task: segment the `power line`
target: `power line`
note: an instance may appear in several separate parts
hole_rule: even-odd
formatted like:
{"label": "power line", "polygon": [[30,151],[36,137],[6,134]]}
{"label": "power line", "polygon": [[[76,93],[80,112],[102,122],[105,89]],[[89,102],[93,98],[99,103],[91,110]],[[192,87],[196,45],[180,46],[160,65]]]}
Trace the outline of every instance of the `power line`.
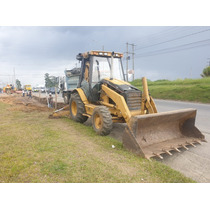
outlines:
{"label": "power line", "polygon": [[[159,34],[166,34],[164,32],[167,31],[172,30],[172,28],[177,28],[179,27],[177,26],[178,27],[173,27],[171,28],[163,31],[163,32],[160,32],[149,35],[149,38],[151,36],[155,36]],[[122,42],[119,46],[121,47],[121,46],[125,44],[123,43]],[[138,42],[136,43],[141,42],[143,41],[137,41],[139,40],[135,41],[135,43]],[[146,36],[141,39],[141,40],[145,38],[148,38],[148,36]]]}
{"label": "power line", "polygon": [[180,49],[167,51],[163,52],[165,51],[161,52],[158,52],[160,53],[155,52],[151,54],[145,54],[135,56],[137,57],[146,57],[158,55],[163,54],[175,52],[186,50],[195,48],[204,47],[208,45],[210,45],[210,43],[206,44],[204,44],[196,46],[188,47]]}
{"label": "power line", "polygon": [[135,39],[135,43],[139,45],[145,42],[146,41],[142,41],[144,39],[152,38],[153,37],[157,38],[159,34],[160,35],[164,35],[169,33],[167,32],[175,29],[174,28],[176,28],[175,31],[176,29],[177,31],[177,27],[173,27],[173,28],[170,28],[163,31],[152,34],[145,36],[142,38],[141,37],[141,41],[136,40]]}
{"label": "power line", "polygon": [[[179,28],[181,27],[175,27],[175,30],[170,32],[164,33],[158,33],[147,36],[142,39],[152,39],[153,43],[162,39],[165,39],[165,37],[168,33],[170,36],[172,32],[174,36],[175,33],[180,33],[191,30],[192,28],[193,27],[182,28],[184,27]],[[148,44],[148,43],[151,44],[151,41],[149,40],[145,41],[147,42],[143,41],[139,43],[138,42],[134,42],[141,46],[142,45],[144,46]],[[158,34],[162,36],[160,36],[158,38]],[[193,28],[194,30],[194,27]]]}
{"label": "power line", "polygon": [[[135,50],[145,47],[146,48],[148,44],[150,45],[154,43],[155,44],[157,44],[157,42],[164,42],[166,36],[169,36],[173,34],[173,35],[177,34],[177,35],[181,33],[191,31],[195,29],[199,29],[200,30],[206,28],[206,26],[200,26],[202,27],[194,26],[190,26],[184,27],[177,26],[173,27],[170,27],[170,28],[163,31],[148,35],[147,35],[142,38],[141,37],[141,41],[135,40],[134,42],[140,47]],[[125,44],[123,44],[118,45],[121,46]],[[196,31],[195,33],[197,33]]]}
{"label": "power line", "polygon": [[210,31],[210,29],[206,29],[208,30],[205,30],[193,33],[183,36],[173,39],[158,43],[144,47],[139,48],[135,49],[137,50],[143,49],[155,46],[166,43],[174,41],[185,38],[191,36],[202,33],[209,31]]}
{"label": "power line", "polygon": [[[210,45],[210,43],[206,43],[204,42],[209,42],[210,40],[210,39],[206,39],[208,40],[203,40],[199,41],[186,44],[180,45],[175,47],[167,48],[155,51],[152,51],[147,53],[137,54],[136,57],[146,57],[156,55],[168,53],[173,52],[184,50],[200,47]],[[194,44],[200,44],[196,46],[189,46]],[[177,49],[179,48],[184,48],[182,49]]]}

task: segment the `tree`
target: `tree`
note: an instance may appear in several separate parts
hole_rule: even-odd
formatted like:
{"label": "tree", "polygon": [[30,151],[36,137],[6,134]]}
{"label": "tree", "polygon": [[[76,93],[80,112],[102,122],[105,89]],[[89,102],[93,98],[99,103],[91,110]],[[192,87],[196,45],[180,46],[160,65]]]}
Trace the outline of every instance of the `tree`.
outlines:
{"label": "tree", "polygon": [[53,76],[50,76],[47,72],[45,75],[45,87],[49,88],[52,87],[57,87],[58,86],[58,82],[57,77]]}
{"label": "tree", "polygon": [[51,82],[49,78],[49,74],[47,72],[45,75],[45,87],[47,87],[47,88],[51,86]]}
{"label": "tree", "polygon": [[21,84],[20,80],[16,79],[16,86],[19,91],[21,88]]}
{"label": "tree", "polygon": [[203,69],[203,74],[201,74],[201,77],[210,77],[210,66],[207,67]]}

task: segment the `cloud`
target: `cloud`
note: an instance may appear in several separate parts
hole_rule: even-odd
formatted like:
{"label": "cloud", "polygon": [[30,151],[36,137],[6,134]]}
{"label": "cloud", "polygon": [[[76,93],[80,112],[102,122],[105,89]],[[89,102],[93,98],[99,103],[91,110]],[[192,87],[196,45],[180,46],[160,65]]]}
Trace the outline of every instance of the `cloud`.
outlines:
{"label": "cloud", "polygon": [[[198,32],[202,28],[190,27],[149,27],[113,26],[109,27],[99,26],[94,26],[90,27],[86,26],[46,27],[16,27],[0,27],[0,82],[7,82],[11,80],[13,74],[14,68],[17,76],[23,83],[27,82],[35,85],[43,80],[43,75],[47,72],[53,75],[62,75],[65,68],[73,68],[77,62],[76,55],[80,52],[84,52],[92,50],[102,50],[102,48],[108,51],[126,52],[126,42],[132,43],[136,44],[135,59],[135,79],[145,75],[152,80],[164,78],[171,79],[190,77],[195,78],[199,76],[206,64],[206,60],[209,56],[209,46],[197,49],[185,51],[145,57],[138,57],[139,54],[143,54],[149,52],[174,46],[184,43],[191,42],[209,37],[209,33],[200,34],[197,38],[195,36],[189,37],[186,40],[168,43],[143,49],[137,49],[139,48],[172,39],[197,30]],[[132,69],[132,62],[129,60],[129,69]],[[126,63],[124,58],[123,62]],[[130,46],[129,51],[131,50]]]}

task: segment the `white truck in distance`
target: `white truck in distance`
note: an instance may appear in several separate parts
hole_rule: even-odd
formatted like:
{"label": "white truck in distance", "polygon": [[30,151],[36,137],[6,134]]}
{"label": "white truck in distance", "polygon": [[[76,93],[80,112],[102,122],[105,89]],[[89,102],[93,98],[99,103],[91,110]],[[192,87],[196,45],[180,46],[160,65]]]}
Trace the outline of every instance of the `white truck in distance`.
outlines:
{"label": "white truck in distance", "polygon": [[69,103],[70,96],[72,91],[77,88],[79,80],[79,77],[81,72],[81,68],[74,68],[70,70],[66,69],[65,72],[64,70],[65,76],[60,78],[60,89],[62,93],[62,96],[64,100],[64,103],[67,104]]}

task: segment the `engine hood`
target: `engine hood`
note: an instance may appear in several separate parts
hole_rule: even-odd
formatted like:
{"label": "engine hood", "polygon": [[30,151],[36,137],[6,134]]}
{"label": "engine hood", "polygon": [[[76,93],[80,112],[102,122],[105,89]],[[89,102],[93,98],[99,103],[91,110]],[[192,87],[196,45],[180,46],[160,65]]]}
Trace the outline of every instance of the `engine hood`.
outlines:
{"label": "engine hood", "polygon": [[129,83],[125,81],[116,79],[112,79],[112,80],[108,78],[106,78],[101,81],[104,84],[106,84],[111,87],[121,92],[123,92],[131,90],[140,90],[138,89],[137,88],[133,86]]}

